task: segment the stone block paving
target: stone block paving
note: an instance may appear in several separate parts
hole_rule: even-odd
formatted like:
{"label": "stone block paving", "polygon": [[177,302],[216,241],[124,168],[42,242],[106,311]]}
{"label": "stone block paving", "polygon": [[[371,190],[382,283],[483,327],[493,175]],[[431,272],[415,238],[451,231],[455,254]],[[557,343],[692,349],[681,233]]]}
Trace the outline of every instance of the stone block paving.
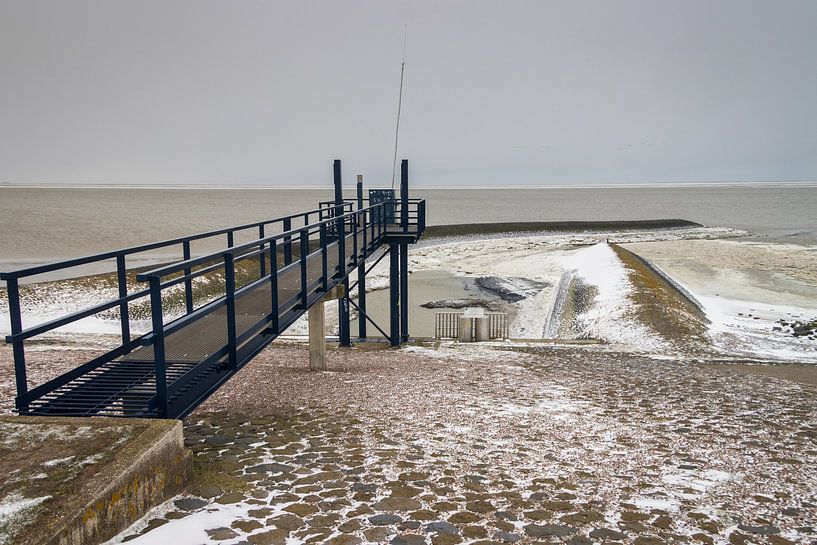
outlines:
{"label": "stone block paving", "polygon": [[[187,493],[162,506],[121,537],[136,543],[196,543],[290,545],[294,543],[432,545],[507,543],[627,544],[696,543],[762,544],[817,543],[817,387],[692,360],[670,361],[598,347],[567,348],[527,346],[467,347],[453,345],[435,349],[330,353],[337,370],[319,375],[297,371],[306,359],[305,348],[270,349],[185,422],[186,442],[195,454],[195,479]],[[183,534],[189,541],[170,540]]]}

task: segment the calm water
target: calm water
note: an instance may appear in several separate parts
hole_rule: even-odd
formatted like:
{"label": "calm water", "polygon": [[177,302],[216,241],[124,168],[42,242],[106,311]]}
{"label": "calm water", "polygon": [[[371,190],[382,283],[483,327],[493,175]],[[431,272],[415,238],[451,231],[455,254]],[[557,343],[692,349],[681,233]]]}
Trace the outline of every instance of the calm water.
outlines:
{"label": "calm water", "polygon": [[[314,208],[319,200],[332,198],[332,189],[174,189],[112,188],[84,189],[0,188],[0,269],[17,268],[33,263],[88,254],[243,223],[256,221]],[[817,242],[817,186],[764,185],[758,186],[604,188],[490,189],[417,189],[413,195],[428,198],[428,225],[511,221],[586,220],[608,220],[682,218],[708,225],[742,228],[773,241],[812,244]]]}

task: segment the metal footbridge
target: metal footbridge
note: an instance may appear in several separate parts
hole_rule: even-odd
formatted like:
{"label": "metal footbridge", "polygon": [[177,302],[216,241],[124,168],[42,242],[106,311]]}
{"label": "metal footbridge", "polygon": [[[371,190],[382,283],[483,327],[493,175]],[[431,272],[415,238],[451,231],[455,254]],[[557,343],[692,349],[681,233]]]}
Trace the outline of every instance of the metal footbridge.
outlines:
{"label": "metal footbridge", "polygon": [[[358,338],[365,339],[367,320],[395,346],[408,338],[408,293],[407,248],[421,237],[425,228],[425,201],[408,198],[408,163],[402,161],[400,196],[389,190],[370,190],[368,200],[363,198],[362,183],[358,180],[357,199],[343,199],[340,161],[334,161],[335,200],[319,203],[319,208],[298,214],[0,274],[6,283],[11,327],[5,342],[12,344],[17,388],[16,409],[22,415],[76,416],[107,416],[181,418],[187,415],[313,306],[334,290],[339,296],[340,346],[351,346],[350,305],[360,313]],[[25,344],[66,325],[102,313],[115,314],[121,326],[121,344],[63,374],[34,386],[27,378]],[[21,301],[21,282],[79,266],[115,262],[117,297],[44,323],[28,325],[24,317],[25,301]],[[365,274],[386,256],[390,257],[390,323],[386,332],[365,313]],[[180,250],[180,260],[146,270],[127,267],[136,257],[167,248]],[[150,331],[136,335],[131,332],[131,310],[139,304],[149,308]],[[212,245],[217,240],[223,247],[218,251],[193,257],[190,243]],[[29,295],[39,285],[30,283],[22,291]],[[348,295],[356,286],[359,294],[356,304]],[[251,239],[237,244],[236,237]]]}

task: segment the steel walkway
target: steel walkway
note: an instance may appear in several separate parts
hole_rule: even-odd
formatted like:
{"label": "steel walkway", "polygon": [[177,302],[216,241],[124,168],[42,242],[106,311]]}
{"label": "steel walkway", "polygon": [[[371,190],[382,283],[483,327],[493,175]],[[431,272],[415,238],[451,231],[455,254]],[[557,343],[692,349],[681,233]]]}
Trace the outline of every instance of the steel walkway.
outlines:
{"label": "steel walkway", "polygon": [[[317,302],[338,286],[348,287],[348,275],[357,269],[361,280],[365,275],[366,259],[384,248],[396,254],[421,237],[425,227],[425,201],[406,198],[365,203],[358,191],[358,200],[321,203],[321,208],[291,216],[23,270],[0,274],[7,283],[12,334],[5,340],[13,345],[17,386],[16,406],[20,415],[85,416],[91,415],[183,418]],[[116,261],[119,298],[23,330],[19,279],[110,259]],[[119,310],[122,345],[60,376],[30,389],[26,375],[24,342],[73,322],[112,309]],[[125,260],[137,254],[170,246],[181,246],[183,259],[136,275],[137,284],[149,286],[132,291]],[[152,331],[134,338],[130,331],[129,307],[137,300],[150,300]],[[226,246],[222,251],[191,258],[190,242],[226,235]],[[196,296],[197,288],[204,284],[223,283],[223,294],[200,302]],[[167,321],[167,306],[181,290],[185,294],[182,314]],[[233,244],[236,232],[258,232],[253,241],[238,245]],[[246,279],[247,269],[258,271]]]}

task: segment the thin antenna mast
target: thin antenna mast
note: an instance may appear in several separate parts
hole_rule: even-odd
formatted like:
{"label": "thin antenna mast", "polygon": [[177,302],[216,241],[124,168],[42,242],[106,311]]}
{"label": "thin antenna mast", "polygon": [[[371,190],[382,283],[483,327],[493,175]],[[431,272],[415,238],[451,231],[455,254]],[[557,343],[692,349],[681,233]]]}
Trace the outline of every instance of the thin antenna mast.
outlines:
{"label": "thin antenna mast", "polygon": [[393,166],[391,189],[394,189],[396,174],[396,167],[398,150],[399,128],[402,103],[404,72],[406,52],[407,23],[404,27],[404,35],[403,54],[401,67],[400,86],[395,135]]}

